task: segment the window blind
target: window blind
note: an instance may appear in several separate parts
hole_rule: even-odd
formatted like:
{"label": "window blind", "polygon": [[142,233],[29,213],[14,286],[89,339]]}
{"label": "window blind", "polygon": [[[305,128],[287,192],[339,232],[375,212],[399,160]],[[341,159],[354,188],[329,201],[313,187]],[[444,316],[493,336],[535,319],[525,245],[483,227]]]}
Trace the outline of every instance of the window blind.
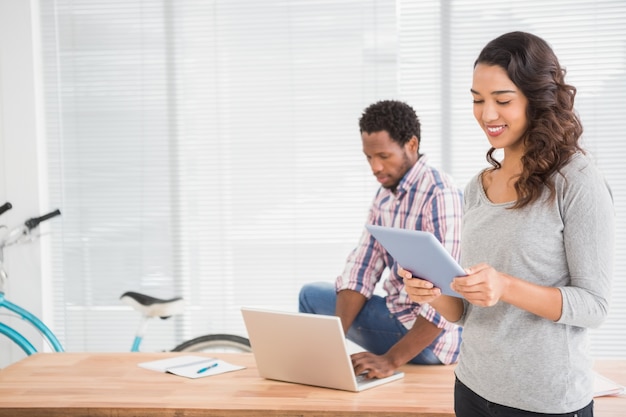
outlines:
{"label": "window blind", "polygon": [[205,333],[245,333],[238,308],[243,305],[262,305],[295,310],[300,285],[311,280],[334,280],[361,229],[375,186],[362,153],[357,120],[363,108],[381,93],[395,95],[394,2],[214,2],[198,1],[152,2],[127,0],[114,2],[42,2],[49,130],[52,193],[56,204],[64,209],[63,230],[53,234],[58,251],[55,288],[57,328],[62,329],[68,350],[128,350],[136,318],[117,299],[124,290],[136,290],[163,297],[182,294],[189,304],[184,317],[152,326],[144,349],[161,349]]}
{"label": "window blind", "polygon": [[470,89],[473,60],[487,41],[508,30],[529,30],[549,40],[568,72],[567,80],[578,88],[577,107],[585,127],[584,141],[611,183],[618,218],[614,300],[607,324],[593,332],[592,349],[596,356],[621,356],[625,339],[626,307],[625,263],[624,183],[619,166],[626,148],[614,135],[625,112],[624,51],[626,7],[618,1],[541,2],[360,0],[316,1],[139,1],[40,0],[51,204],[63,208],[64,218],[52,232],[55,324],[68,350],[128,350],[138,317],[118,302],[119,295],[126,290],[143,291],[155,296],[184,295],[189,307],[182,317],[152,325],[144,350],[168,349],[186,339],[206,333],[224,332],[245,335],[238,307],[249,304],[296,311],[299,286],[315,280],[333,281],[358,238],[376,186],[362,153],[357,121],[364,107],[378,99],[401,98],[414,106],[422,122],[422,151],[463,185],[485,164],[487,143],[472,116]]}
{"label": "window blind", "polygon": [[616,217],[616,239],[613,296],[609,317],[601,328],[592,330],[591,349],[595,356],[621,357],[626,340],[625,318],[626,284],[623,278],[626,271],[624,226],[626,184],[620,166],[626,153],[624,143],[615,135],[626,112],[625,82],[623,74],[626,69],[626,31],[623,24],[626,19],[626,4],[618,1],[554,1],[549,3],[534,1],[520,2],[466,1],[422,2],[401,1],[399,14],[400,40],[399,91],[408,102],[416,103],[426,123],[436,121],[431,139],[425,134],[424,145],[430,154],[440,155],[439,160],[462,186],[481,169],[488,166],[485,157],[489,145],[472,114],[472,98],[470,92],[473,64],[481,49],[487,42],[503,33],[515,30],[527,31],[539,35],[549,42],[567,71],[566,80],[577,88],[575,106],[581,118],[584,129],[582,144],[592,155],[609,182],[614,198]]}

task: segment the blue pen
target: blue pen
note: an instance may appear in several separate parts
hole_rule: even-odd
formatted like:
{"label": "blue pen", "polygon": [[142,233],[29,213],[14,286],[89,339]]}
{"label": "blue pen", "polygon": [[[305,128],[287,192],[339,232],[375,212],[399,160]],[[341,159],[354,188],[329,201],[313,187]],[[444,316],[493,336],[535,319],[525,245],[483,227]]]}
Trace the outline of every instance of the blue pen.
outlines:
{"label": "blue pen", "polygon": [[218,362],[216,362],[206,367],[202,368],[197,371],[198,374],[206,372],[206,371],[218,366]]}

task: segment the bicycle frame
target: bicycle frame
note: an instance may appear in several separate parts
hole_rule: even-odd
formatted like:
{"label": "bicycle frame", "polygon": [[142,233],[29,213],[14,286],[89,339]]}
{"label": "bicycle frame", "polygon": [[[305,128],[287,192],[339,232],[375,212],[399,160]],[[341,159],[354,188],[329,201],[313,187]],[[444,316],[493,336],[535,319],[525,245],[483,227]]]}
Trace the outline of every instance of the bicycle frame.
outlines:
{"label": "bicycle frame", "polygon": [[[6,299],[4,289],[7,278],[7,274],[3,267],[4,257],[4,248],[9,246],[27,242],[34,239],[32,232],[41,222],[60,215],[60,211],[58,209],[42,216],[31,218],[25,221],[23,225],[8,231],[5,235],[0,238],[0,308],[4,308],[15,314],[27,322],[37,330],[43,337],[45,342],[57,352],[63,352],[64,350],[60,342],[50,329],[38,317],[21,307],[11,302]],[[0,334],[3,334],[16,344],[28,355],[34,354],[38,351],[31,342],[18,331],[4,323],[0,322]],[[0,207],[0,214],[12,208],[11,204],[8,202]],[[0,226],[2,229],[6,226]]]}
{"label": "bicycle frame", "polygon": [[[4,293],[0,292],[0,308],[4,308],[16,314],[23,319],[28,322],[41,333],[47,343],[57,352],[63,352],[64,350],[61,344],[51,330],[37,317],[31,313],[6,299]],[[30,355],[37,352],[37,349],[20,333],[6,324],[0,322],[0,334],[3,334],[18,345],[28,355]]]}
{"label": "bicycle frame", "polygon": [[135,335],[131,349],[131,352],[138,352],[140,351],[140,347],[143,340],[144,334],[148,325],[150,318],[144,316],[141,321]]}
{"label": "bicycle frame", "polygon": [[[28,219],[22,225],[9,230],[0,237],[0,307],[9,310],[15,318],[20,318],[27,322],[38,331],[48,345],[57,352],[64,352],[64,348],[51,330],[47,327],[43,321],[25,309],[7,300],[4,291],[7,278],[7,274],[4,268],[4,248],[8,246],[26,243],[40,236],[32,236],[32,232],[41,222],[62,214],[58,209],[44,215]],[[157,309],[153,310],[147,309],[134,338],[131,352],[138,352],[149,320],[156,317],[167,318],[172,315],[179,313],[182,307],[182,298],[178,297],[168,300],[162,300],[137,293],[127,292],[121,297],[129,297],[135,301],[132,302],[142,305],[138,300],[142,301],[148,299],[152,306],[157,301]],[[235,348],[245,351],[249,351],[250,345],[248,340],[238,336],[223,334],[201,336],[187,341],[175,347],[173,351],[194,351],[210,347],[221,347]],[[4,323],[0,322],[0,334],[5,336],[17,345],[29,356],[37,352],[35,346],[23,335],[18,331]],[[11,204],[7,202],[0,207],[0,214],[12,208]],[[0,229],[7,228],[0,224]]]}

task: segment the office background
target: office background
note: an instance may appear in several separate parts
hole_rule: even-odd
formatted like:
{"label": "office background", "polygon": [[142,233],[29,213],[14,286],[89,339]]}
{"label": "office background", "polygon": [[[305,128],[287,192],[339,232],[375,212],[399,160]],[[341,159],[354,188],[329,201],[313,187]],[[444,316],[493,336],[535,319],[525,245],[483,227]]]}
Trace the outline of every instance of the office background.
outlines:
{"label": "office background", "polygon": [[[568,73],[567,80],[579,89],[576,104],[585,128],[583,144],[595,158],[613,189],[617,219],[613,306],[606,324],[592,332],[591,351],[598,357],[622,357],[626,343],[626,243],[623,121],[626,115],[626,1],[471,1],[335,0],[331,1],[87,0],[0,0],[0,200],[13,202],[15,208],[1,218],[10,225],[58,206],[64,215],[43,228],[46,234],[38,244],[12,248],[6,254],[10,279],[8,297],[45,317],[69,351],[128,351],[139,318],[118,300],[125,290],[142,291],[158,297],[184,296],[189,306],[184,316],[153,324],[143,349],[158,351],[200,334],[222,332],[246,335],[238,308],[246,304],[296,311],[299,286],[313,280],[333,281],[361,232],[366,212],[377,185],[361,152],[357,121],[363,109],[374,100],[397,98],[413,104],[422,121],[422,150],[433,164],[449,172],[461,187],[485,165],[486,140],[473,118],[470,89],[473,61],[486,42],[508,30],[528,30],[549,40]],[[20,356],[6,341],[0,341],[1,365]]]}

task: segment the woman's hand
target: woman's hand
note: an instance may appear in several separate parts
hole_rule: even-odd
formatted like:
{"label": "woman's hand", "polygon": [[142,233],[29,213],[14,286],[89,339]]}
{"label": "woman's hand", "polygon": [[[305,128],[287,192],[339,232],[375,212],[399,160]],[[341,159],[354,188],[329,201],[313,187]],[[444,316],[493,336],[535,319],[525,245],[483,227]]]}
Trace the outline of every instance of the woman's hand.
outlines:
{"label": "woman's hand", "polygon": [[459,277],[455,278],[451,284],[451,288],[460,294],[469,302],[478,306],[487,307],[495,305],[505,294],[509,284],[509,277],[499,272],[487,264],[483,263],[466,269],[467,276]]}
{"label": "woman's hand", "polygon": [[410,272],[398,266],[398,275],[403,278],[406,291],[412,301],[421,304],[428,303],[434,308],[446,319],[451,322],[457,322],[462,317],[464,310],[464,306],[461,298],[454,297],[441,294],[441,290],[435,287],[431,282],[418,278],[414,278]]}
{"label": "woman's hand", "polygon": [[414,302],[422,304],[423,303],[430,303],[441,295],[441,291],[439,288],[435,288],[431,282],[413,277],[410,272],[400,267],[399,266],[397,272],[399,276],[403,278],[405,289],[410,299]]}

